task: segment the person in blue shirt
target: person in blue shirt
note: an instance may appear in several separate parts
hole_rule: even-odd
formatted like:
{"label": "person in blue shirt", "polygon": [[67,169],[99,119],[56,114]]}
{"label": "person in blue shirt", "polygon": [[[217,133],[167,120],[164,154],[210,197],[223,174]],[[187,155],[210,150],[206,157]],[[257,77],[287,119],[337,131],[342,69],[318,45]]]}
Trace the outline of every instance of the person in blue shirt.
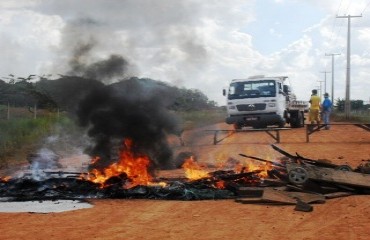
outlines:
{"label": "person in blue shirt", "polygon": [[330,99],[329,100],[329,95],[330,94],[326,93],[324,95],[324,100],[321,106],[322,106],[322,117],[325,125],[325,129],[328,130],[330,129],[330,124],[329,126],[330,120],[330,116],[332,109],[332,103]]}

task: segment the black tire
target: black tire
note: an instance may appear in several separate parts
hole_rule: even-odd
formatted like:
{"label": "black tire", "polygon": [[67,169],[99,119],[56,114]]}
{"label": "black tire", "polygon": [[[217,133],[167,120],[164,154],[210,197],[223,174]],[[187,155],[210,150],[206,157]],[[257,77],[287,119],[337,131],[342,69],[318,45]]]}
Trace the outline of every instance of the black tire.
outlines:
{"label": "black tire", "polygon": [[255,129],[258,129],[267,128],[267,125],[265,124],[256,124],[252,126],[254,130]]}
{"label": "black tire", "polygon": [[291,117],[290,124],[292,128],[299,128],[304,126],[304,117],[302,113],[301,112],[297,112],[295,113],[291,113]]}
{"label": "black tire", "polygon": [[278,126],[280,128],[284,128],[286,123],[287,122],[283,121],[279,123]]}
{"label": "black tire", "polygon": [[238,123],[235,123],[233,124],[234,130],[241,130],[242,129],[242,125]]}

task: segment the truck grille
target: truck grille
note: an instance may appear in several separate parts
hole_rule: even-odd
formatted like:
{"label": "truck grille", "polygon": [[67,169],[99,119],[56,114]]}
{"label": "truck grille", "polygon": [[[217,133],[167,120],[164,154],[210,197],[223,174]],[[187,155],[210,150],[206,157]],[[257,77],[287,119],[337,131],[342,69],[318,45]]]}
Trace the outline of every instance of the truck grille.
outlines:
{"label": "truck grille", "polygon": [[244,104],[238,105],[236,106],[238,111],[248,111],[265,110],[266,108],[266,104],[264,103],[259,103],[255,104]]}

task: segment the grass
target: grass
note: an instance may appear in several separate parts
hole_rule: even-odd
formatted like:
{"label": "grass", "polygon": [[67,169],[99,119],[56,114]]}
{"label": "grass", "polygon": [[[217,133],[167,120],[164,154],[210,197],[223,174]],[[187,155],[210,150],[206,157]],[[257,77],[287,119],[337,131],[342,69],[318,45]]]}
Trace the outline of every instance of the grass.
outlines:
{"label": "grass", "polygon": [[[77,126],[73,120],[66,115],[48,112],[38,113],[36,120],[28,110],[16,109],[11,109],[12,113],[10,121],[5,118],[0,119],[0,169],[6,167],[26,163],[28,153],[34,152],[45,146],[45,140],[51,136],[57,136],[58,141],[47,146],[55,150],[63,152],[69,151],[73,148],[82,144],[83,130]],[[211,110],[194,111],[180,112],[174,113],[181,118],[184,130],[200,127],[221,122],[225,120],[226,112],[222,109],[215,109]]]}
{"label": "grass", "polygon": [[188,130],[193,128],[202,127],[208,125],[224,122],[226,115],[226,111],[222,109],[211,109],[213,110],[192,111],[180,112],[176,112],[177,115],[182,119],[183,123],[183,128],[184,130]]}
{"label": "grass", "polygon": [[345,113],[341,112],[334,112],[331,116],[332,121],[341,122],[346,122],[365,123],[370,123],[370,112],[360,112],[362,113],[351,112],[349,119],[347,119]]}
{"label": "grass", "polygon": [[25,162],[27,154],[38,149],[43,139],[52,134],[56,134],[62,128],[57,128],[54,126],[59,125],[64,126],[63,129],[67,128],[72,129],[74,124],[67,116],[59,116],[55,113],[49,113],[35,119],[30,117],[16,118],[9,120],[0,119],[0,168],[7,166],[10,164],[14,165],[15,164]]}

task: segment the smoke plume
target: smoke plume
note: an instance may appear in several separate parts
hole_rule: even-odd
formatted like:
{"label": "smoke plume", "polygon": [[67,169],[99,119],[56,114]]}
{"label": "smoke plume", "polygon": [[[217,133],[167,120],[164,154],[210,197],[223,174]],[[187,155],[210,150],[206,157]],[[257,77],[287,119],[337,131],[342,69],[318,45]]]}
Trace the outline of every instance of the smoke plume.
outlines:
{"label": "smoke plume", "polygon": [[94,141],[94,145],[87,149],[87,153],[92,156],[98,156],[101,160],[91,167],[98,168],[104,168],[117,160],[117,155],[123,143],[123,139],[132,139],[134,144],[133,149],[137,154],[146,154],[153,160],[152,165],[153,168],[167,168],[171,167],[172,152],[167,142],[166,138],[168,134],[175,134],[179,132],[176,117],[167,110],[167,106],[171,104],[174,98],[166,85],[152,80],[146,79],[131,78],[131,79],[123,81],[94,90],[83,99],[79,104],[77,113],[81,125],[88,127],[88,134]]}

